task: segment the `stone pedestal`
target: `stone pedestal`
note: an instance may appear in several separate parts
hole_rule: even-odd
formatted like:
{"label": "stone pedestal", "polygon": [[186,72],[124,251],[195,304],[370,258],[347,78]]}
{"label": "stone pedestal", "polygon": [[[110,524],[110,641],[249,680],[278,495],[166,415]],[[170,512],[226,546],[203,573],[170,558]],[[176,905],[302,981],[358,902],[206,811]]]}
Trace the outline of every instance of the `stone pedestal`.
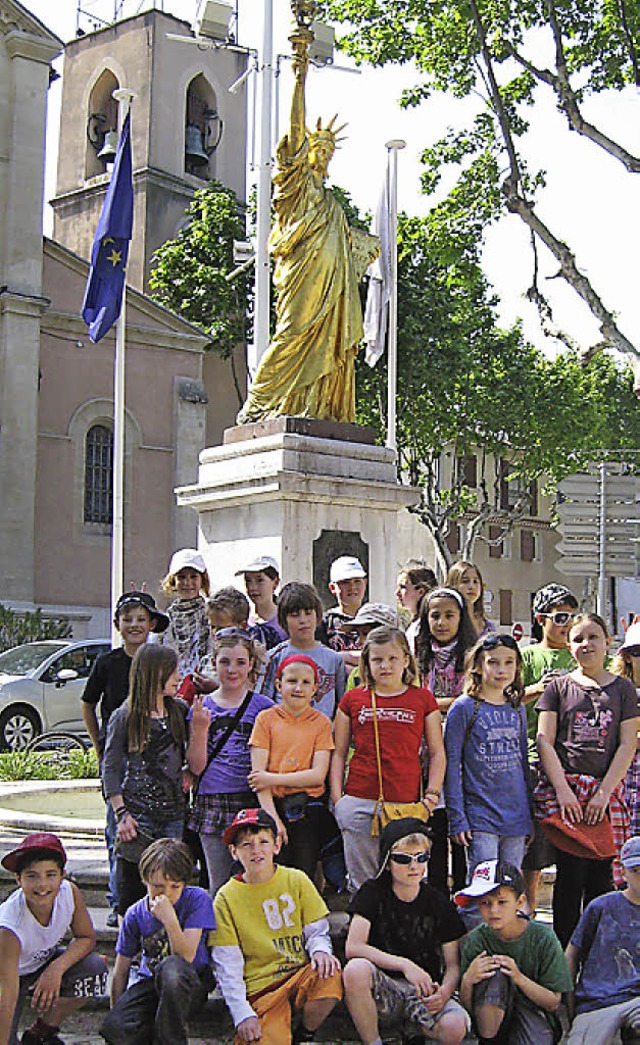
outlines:
{"label": "stone pedestal", "polygon": [[418,492],[397,482],[394,451],[375,445],[373,433],[358,426],[288,417],[226,430],[224,444],[201,452],[198,484],[176,490],[179,504],[192,507],[199,515],[199,546],[207,562],[213,589],[237,582],[234,571],[259,554],[272,555],[281,565],[282,581],[297,580],[315,583],[326,602],[333,602],[327,590],[329,560],[341,554],[358,554],[368,560],[369,582],[368,599],[393,604],[398,566],[397,548],[397,513],[418,501]]}

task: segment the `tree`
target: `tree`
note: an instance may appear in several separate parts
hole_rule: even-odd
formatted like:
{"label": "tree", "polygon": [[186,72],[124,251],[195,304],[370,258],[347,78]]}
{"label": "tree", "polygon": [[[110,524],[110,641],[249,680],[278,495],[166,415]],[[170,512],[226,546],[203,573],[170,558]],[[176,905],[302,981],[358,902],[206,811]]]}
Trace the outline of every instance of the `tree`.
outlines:
{"label": "tree", "polygon": [[[588,96],[634,84],[640,87],[640,5],[620,0],[464,0],[325,0],[321,8],[332,18],[351,25],[342,46],[358,60],[379,64],[414,61],[420,81],[404,93],[404,105],[418,105],[440,90],[458,99],[480,99],[470,125],[450,132],[422,155],[426,168],[422,184],[428,195],[437,192],[444,168],[453,166],[458,174],[455,185],[437,207],[443,222],[455,225],[465,208],[472,207],[480,223],[479,234],[506,211],[519,216],[529,231],[533,257],[532,282],[526,294],[537,306],[544,331],[574,347],[571,336],[556,327],[551,308],[539,280],[539,250],[543,244],[558,264],[557,276],[568,283],[586,304],[598,322],[601,339],[585,353],[586,358],[604,348],[615,348],[631,362],[640,381],[640,352],[619,327],[615,312],[607,307],[560,232],[545,221],[538,197],[546,174],[524,158],[531,109],[543,90],[553,92],[557,107],[566,117],[568,128],[613,157],[631,173],[640,173],[640,159],[583,116],[583,102]],[[546,67],[536,56],[546,49],[553,58]]]}
{"label": "tree", "polygon": [[150,276],[150,284],[154,299],[203,329],[211,338],[211,347],[230,363],[240,405],[244,398],[235,368],[234,349],[249,338],[248,309],[252,271],[241,273],[229,282],[224,278],[236,268],[233,258],[233,240],[245,240],[246,234],[244,212],[234,192],[215,180],[197,191],[185,212],[188,223],[175,239],[164,243],[154,255],[154,267]]}
{"label": "tree", "polygon": [[[398,465],[400,478],[421,489],[421,502],[413,509],[432,535],[442,567],[449,566],[451,555],[446,540],[452,523],[463,515],[468,521],[463,556],[471,559],[476,539],[488,540],[484,530],[489,519],[501,519],[500,533],[492,542],[499,543],[522,516],[531,513],[531,485],[543,477],[554,483],[606,448],[636,447],[640,438],[640,419],[631,374],[603,353],[583,367],[574,351],[566,351],[552,361],[524,340],[518,326],[503,331],[498,324],[495,298],[491,294],[471,240],[472,214],[455,246],[443,244],[439,217],[415,218],[399,215],[398,292]],[[386,425],[386,358],[371,371],[360,357],[357,370],[358,420],[383,432]],[[473,455],[477,474],[471,482],[467,462]]]}

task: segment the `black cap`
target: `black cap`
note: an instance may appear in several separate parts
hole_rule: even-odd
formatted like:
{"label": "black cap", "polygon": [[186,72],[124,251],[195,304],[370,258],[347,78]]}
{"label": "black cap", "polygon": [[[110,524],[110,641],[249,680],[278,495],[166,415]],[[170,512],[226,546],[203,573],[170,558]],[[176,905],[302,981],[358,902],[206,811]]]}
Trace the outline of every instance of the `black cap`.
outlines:
{"label": "black cap", "polygon": [[136,605],[141,606],[146,609],[155,625],[154,629],[155,633],[161,633],[165,631],[169,625],[169,617],[157,608],[154,598],[148,593],[134,590],[123,593],[119,598],[116,604],[115,611],[115,617],[118,618],[121,611],[127,607]]}
{"label": "black cap", "polygon": [[402,839],[413,834],[421,834],[430,840],[432,835],[426,823],[416,817],[407,817],[390,821],[383,830],[380,836],[380,861],[378,875],[382,873],[386,868],[390,851]]}

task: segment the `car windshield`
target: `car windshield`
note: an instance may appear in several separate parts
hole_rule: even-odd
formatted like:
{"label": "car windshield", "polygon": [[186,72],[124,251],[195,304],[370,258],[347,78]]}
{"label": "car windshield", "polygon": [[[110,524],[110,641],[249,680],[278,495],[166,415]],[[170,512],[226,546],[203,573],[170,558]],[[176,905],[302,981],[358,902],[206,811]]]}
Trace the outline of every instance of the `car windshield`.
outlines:
{"label": "car windshield", "polygon": [[48,658],[66,647],[66,643],[34,643],[24,645],[11,649],[0,655],[0,673],[19,676],[24,676],[38,668],[40,664]]}

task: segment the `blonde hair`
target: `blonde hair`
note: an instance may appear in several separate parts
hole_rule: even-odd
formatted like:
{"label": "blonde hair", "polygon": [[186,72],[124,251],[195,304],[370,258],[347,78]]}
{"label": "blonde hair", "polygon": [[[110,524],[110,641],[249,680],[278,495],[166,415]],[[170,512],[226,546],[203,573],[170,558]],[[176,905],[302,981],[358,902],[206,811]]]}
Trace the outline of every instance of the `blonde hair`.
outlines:
{"label": "blonde hair", "polygon": [[408,657],[408,663],[403,671],[402,679],[403,685],[411,685],[416,683],[418,676],[416,664],[405,634],[402,630],[387,626],[372,628],[365,640],[360,657],[360,673],[363,685],[373,689],[374,683],[369,661],[371,647],[389,643],[399,646],[404,655]]}
{"label": "blonde hair", "polygon": [[[169,573],[161,580],[161,587],[164,594],[167,598],[171,598],[177,592],[177,573]],[[195,570],[201,576],[201,589],[206,597],[210,594],[210,579],[206,569],[202,572]]]}
{"label": "blonde hair", "polygon": [[[127,735],[129,752],[142,752],[149,742],[151,731],[152,713],[156,710],[158,694],[162,692],[170,676],[176,671],[178,663],[177,655],[171,647],[154,643],[141,646],[134,656],[130,671],[129,692],[127,703]],[[169,728],[176,742],[184,745],[186,738],[185,717],[179,703],[172,696],[165,696],[164,702],[169,722]]]}
{"label": "blonde hair", "polygon": [[459,591],[459,587],[462,575],[467,569],[473,569],[477,575],[480,585],[480,592],[478,597],[473,604],[473,616],[484,621],[485,620],[484,605],[484,584],[481,572],[475,564],[467,560],[458,560],[450,566],[447,574],[445,583],[447,587],[451,587]]}

